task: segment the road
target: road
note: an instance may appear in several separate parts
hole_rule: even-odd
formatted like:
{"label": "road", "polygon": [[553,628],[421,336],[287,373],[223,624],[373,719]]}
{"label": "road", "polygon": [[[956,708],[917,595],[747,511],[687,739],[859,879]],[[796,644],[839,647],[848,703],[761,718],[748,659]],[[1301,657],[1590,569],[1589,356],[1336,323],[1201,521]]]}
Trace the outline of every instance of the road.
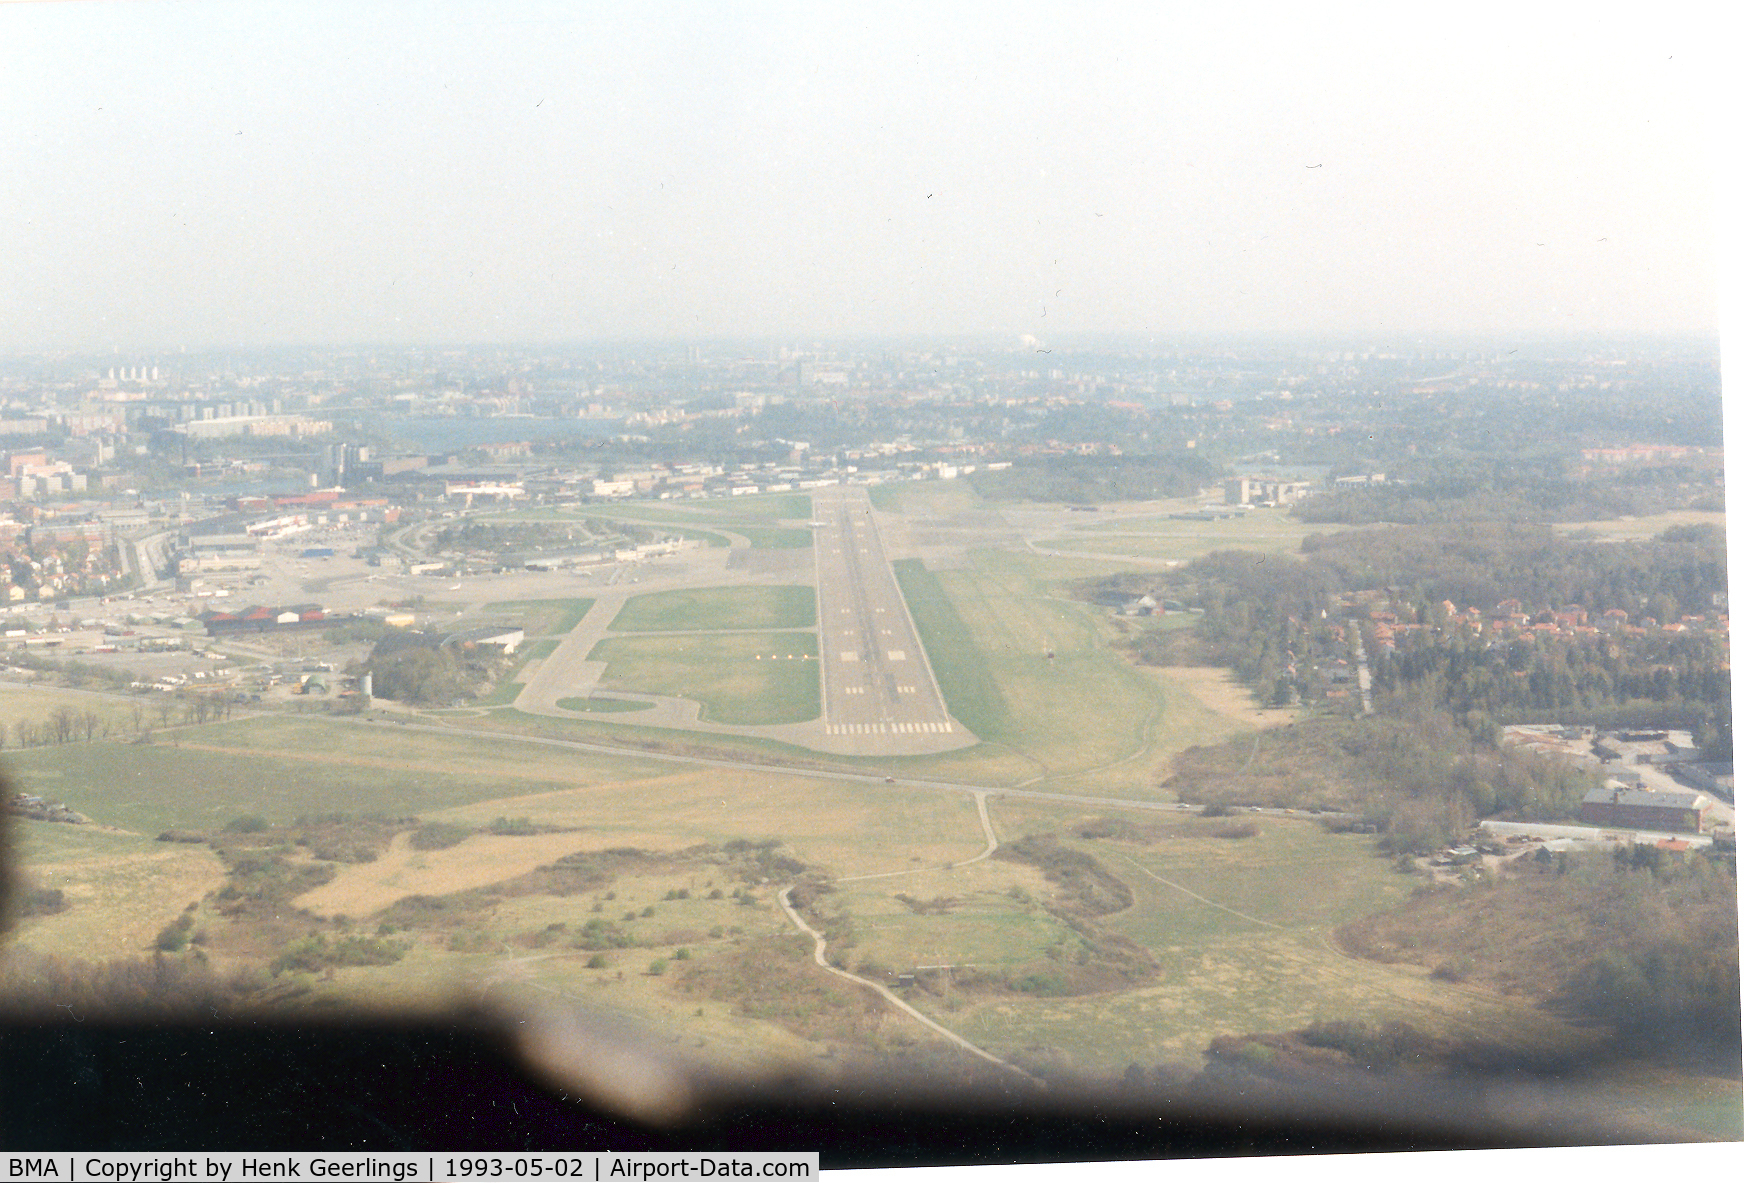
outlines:
{"label": "road", "polygon": [[839,750],[869,754],[893,750],[887,737],[956,734],[964,729],[950,717],[881,542],[866,489],[846,486],[815,490],[813,497],[824,730],[826,735],[850,740]]}
{"label": "road", "polygon": [[[1019,786],[1002,787],[962,782],[882,776],[876,774],[787,765],[749,759],[734,759],[694,756],[625,746],[531,736],[523,734],[446,725],[412,723],[377,718],[334,716],[328,721],[365,726],[392,726],[423,732],[556,747],[608,756],[735,770],[747,770],[851,783],[896,785],[929,790],[1010,797],[1109,808],[1164,812],[1177,815],[1198,808],[1181,802],[1162,802],[1038,791]],[[1317,820],[1306,814],[1288,810],[1255,808],[1245,811],[1274,816],[1296,816],[1304,820]],[[1039,776],[1023,784],[1037,783]],[[1347,815],[1323,814],[1327,818]]]}

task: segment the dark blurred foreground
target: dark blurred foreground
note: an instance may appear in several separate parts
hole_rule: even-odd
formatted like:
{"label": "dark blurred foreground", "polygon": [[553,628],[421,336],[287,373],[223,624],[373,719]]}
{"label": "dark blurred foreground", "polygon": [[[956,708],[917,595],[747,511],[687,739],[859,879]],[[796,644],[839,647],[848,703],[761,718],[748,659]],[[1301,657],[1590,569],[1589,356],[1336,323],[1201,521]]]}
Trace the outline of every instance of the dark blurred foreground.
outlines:
{"label": "dark blurred foreground", "polygon": [[0,1022],[0,1144],[9,1149],[165,1150],[818,1150],[824,1168],[883,1167],[1616,1144],[1681,1140],[1677,1135],[1587,1107],[1579,1094],[1537,1082],[1425,1081],[1382,1076],[1293,1088],[1191,1085],[1172,1090],[1150,1081],[1119,1088],[1040,1090],[1016,1078],[947,1090],[887,1075],[844,1084],[797,1079],[721,1080],[569,1012],[461,1016],[450,1021],[116,1020],[17,1016]]}

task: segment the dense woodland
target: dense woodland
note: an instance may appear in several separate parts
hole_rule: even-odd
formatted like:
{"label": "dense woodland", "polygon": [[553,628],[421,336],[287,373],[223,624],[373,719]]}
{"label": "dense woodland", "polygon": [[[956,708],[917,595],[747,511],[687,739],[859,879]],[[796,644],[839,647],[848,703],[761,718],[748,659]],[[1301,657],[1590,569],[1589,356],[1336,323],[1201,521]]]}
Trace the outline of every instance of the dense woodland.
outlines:
{"label": "dense woodland", "polygon": [[[1310,537],[1298,557],[1265,556],[1236,551],[1214,553],[1162,577],[1114,577],[1088,589],[1102,598],[1141,591],[1191,604],[1204,613],[1194,631],[1142,633],[1131,642],[1140,660],[1160,664],[1196,661],[1230,666],[1273,702],[1326,701],[1328,667],[1354,659],[1353,637],[1362,637],[1378,698],[1419,689],[1436,705],[1475,722],[1660,720],[1695,727],[1720,759],[1729,752],[1730,687],[1725,633],[1717,628],[1726,593],[1725,537],[1712,526],[1677,527],[1640,542],[1601,542],[1559,535],[1546,527],[1466,522],[1424,527],[1382,527]],[[1587,635],[1466,627],[1448,622],[1443,603],[1489,615],[1503,600],[1516,600],[1534,624],[1574,605],[1594,621],[1610,609],[1628,613],[1629,626]],[[1377,642],[1373,621],[1379,605],[1409,629],[1397,632],[1390,647]],[[1659,626],[1697,616],[1682,633]]]}
{"label": "dense woodland", "polygon": [[1175,759],[1167,787],[1185,801],[1216,807],[1255,805],[1333,811],[1348,815],[1334,824],[1378,831],[1379,849],[1388,854],[1427,853],[1456,841],[1481,817],[1498,816],[1523,820],[1554,820],[1568,816],[1596,781],[1591,775],[1566,764],[1517,747],[1495,745],[1423,701],[1403,696],[1391,699],[1373,716],[1324,715],[1219,744],[1192,747]]}
{"label": "dense woodland", "polygon": [[1310,498],[1292,508],[1295,517],[1308,522],[1358,525],[1370,523],[1431,524],[1461,521],[1532,522],[1572,522],[1597,521],[1683,509],[1724,510],[1723,474],[1717,457],[1615,468],[1582,464],[1578,458],[1561,453],[1538,456],[1431,455],[1406,458],[1388,469],[1389,483],[1339,489]]}
{"label": "dense woodland", "polygon": [[379,638],[362,669],[372,674],[372,696],[423,706],[440,706],[472,696],[501,673],[505,660],[498,646],[463,647],[442,644],[439,635],[397,629]]}

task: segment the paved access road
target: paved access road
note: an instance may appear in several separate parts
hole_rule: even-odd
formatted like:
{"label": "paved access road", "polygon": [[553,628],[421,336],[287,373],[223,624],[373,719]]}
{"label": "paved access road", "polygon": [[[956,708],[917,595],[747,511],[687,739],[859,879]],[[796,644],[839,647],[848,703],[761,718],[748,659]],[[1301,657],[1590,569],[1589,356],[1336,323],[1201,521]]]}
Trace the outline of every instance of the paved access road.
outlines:
{"label": "paved access road", "polygon": [[824,728],[826,736],[867,740],[849,746],[871,752],[890,749],[878,736],[956,735],[964,729],[950,718],[879,537],[866,489],[845,486],[815,490],[813,496]]}

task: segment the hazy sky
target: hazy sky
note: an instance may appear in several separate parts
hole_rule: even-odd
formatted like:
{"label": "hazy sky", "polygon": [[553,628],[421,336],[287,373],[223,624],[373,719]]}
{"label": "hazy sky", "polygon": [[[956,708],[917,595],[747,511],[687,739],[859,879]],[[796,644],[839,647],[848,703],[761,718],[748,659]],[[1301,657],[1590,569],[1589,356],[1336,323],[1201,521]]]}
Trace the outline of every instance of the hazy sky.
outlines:
{"label": "hazy sky", "polygon": [[0,7],[0,351],[162,349],[255,343],[525,341],[607,337],[971,333],[1049,336],[1076,331],[1586,331],[1712,333],[1716,324],[1708,141],[1713,29],[1675,15],[1621,16],[1600,5],[1411,6],[898,4],[348,3],[25,3]]}

